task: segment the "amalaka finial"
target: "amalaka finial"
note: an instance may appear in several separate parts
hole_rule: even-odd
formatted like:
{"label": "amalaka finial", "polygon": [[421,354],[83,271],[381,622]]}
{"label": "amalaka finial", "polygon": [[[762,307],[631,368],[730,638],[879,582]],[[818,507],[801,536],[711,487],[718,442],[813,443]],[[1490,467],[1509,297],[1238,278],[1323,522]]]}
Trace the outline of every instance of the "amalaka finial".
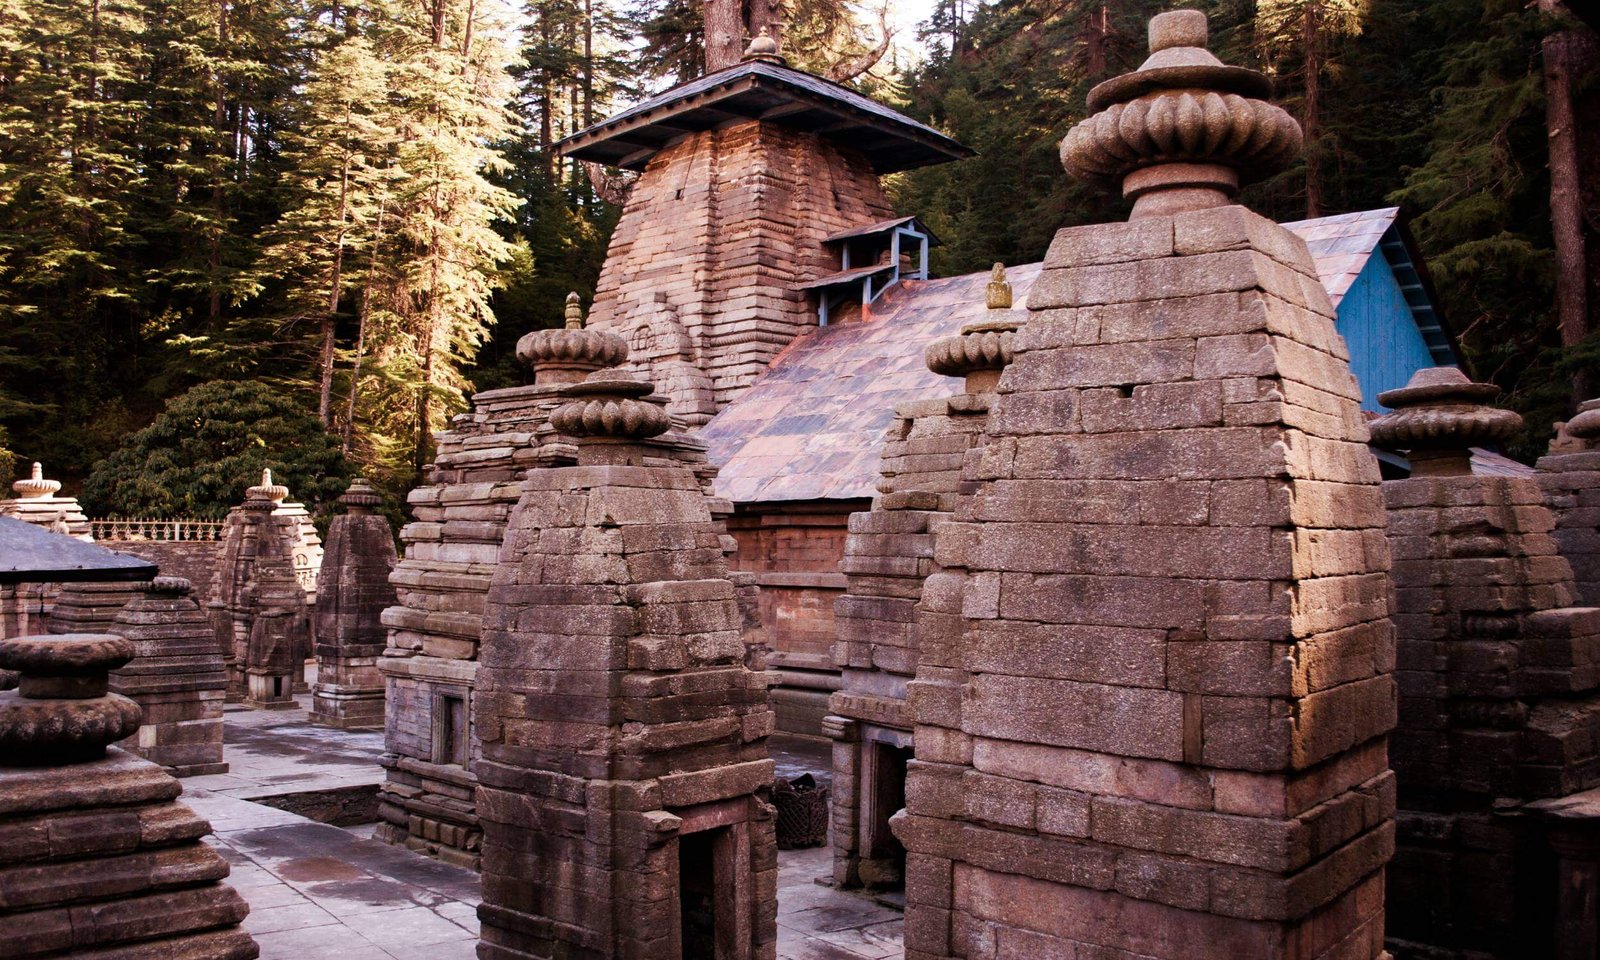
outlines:
{"label": "amalaka finial", "polygon": [[[653,385],[618,370],[606,370],[592,375],[586,380],[565,386],[561,391],[569,399],[551,413],[549,422],[560,433],[579,440],[579,463],[597,462],[605,457],[594,457],[593,446],[600,445],[631,447],[667,431],[672,426],[665,399],[654,394]],[[629,460],[636,459],[624,455],[620,459]]]}
{"label": "amalaka finial", "polygon": [[941,375],[964,378],[964,392],[971,394],[992,392],[1003,370],[1013,360],[1015,335],[1021,324],[1016,319],[974,322],[963,327],[958,335],[935,340],[925,348],[925,363],[930,370]]}
{"label": "amalaka finial", "polygon": [[30,478],[13,482],[12,489],[23,499],[37,499],[52,496],[62,488],[60,482],[44,479],[41,462],[32,462]]}
{"label": "amalaka finial", "polygon": [[989,310],[1002,309],[1010,309],[1013,305],[1013,289],[1007,278],[1004,263],[996,262],[993,267],[991,278],[986,288],[986,305]]}
{"label": "amalaka finial", "polygon": [[594,371],[623,364],[628,358],[627,344],[621,337],[611,332],[585,327],[580,295],[573,291],[566,297],[564,309],[564,324],[563,328],[537,330],[523,336],[517,343],[517,358],[533,370],[535,386],[579,382]]}
{"label": "amalaka finial", "polygon": [[781,55],[779,43],[772,35],[768,25],[763,24],[744,52],[742,59],[746,61],[761,61],[786,66],[788,61]]}
{"label": "amalaka finial", "polygon": [[1377,401],[1393,411],[1373,421],[1370,427],[1373,442],[1382,447],[1406,451],[1412,465],[1412,475],[1470,475],[1470,448],[1504,442],[1522,428],[1522,418],[1514,412],[1487,405],[1501,391],[1494,385],[1473,382],[1456,367],[1432,367],[1417,371],[1405,387],[1380,393]]}
{"label": "amalaka finial", "polygon": [[1179,10],[1157,15],[1149,23],[1150,56],[1137,70],[1105,81],[1089,91],[1088,108],[1095,113],[1072,128],[1061,143],[1061,162],[1070,174],[1112,190],[1118,188],[1134,202],[1131,220],[1229,204],[1241,185],[1264,178],[1286,167],[1302,146],[1302,130],[1286,111],[1263,99],[1270,94],[1270,83],[1260,72],[1224,64],[1206,49],[1208,31],[1204,12]]}
{"label": "amalaka finial", "polygon": [[374,509],[382,503],[382,497],[378,490],[364,477],[355,477],[344,494],[339,498],[339,502],[345,505],[350,515],[364,515],[372,513]]}
{"label": "amalaka finial", "polygon": [[1576,414],[1566,424],[1566,433],[1590,443],[1600,439],[1600,399],[1591,399],[1581,404]]}
{"label": "amalaka finial", "polygon": [[136,732],[142,720],[142,710],[135,701],[109,691],[109,672],[132,660],[136,651],[132,641],[110,634],[69,634],[21,637],[0,641],[0,668],[21,673],[18,689],[0,694],[0,756],[5,764],[37,765],[78,763],[103,758],[106,747]]}
{"label": "amalaka finial", "polygon": [[246,494],[247,500],[265,500],[275,504],[281,502],[286,499],[289,493],[287,486],[274,482],[270,468],[263,468],[260,485],[247,488]]}

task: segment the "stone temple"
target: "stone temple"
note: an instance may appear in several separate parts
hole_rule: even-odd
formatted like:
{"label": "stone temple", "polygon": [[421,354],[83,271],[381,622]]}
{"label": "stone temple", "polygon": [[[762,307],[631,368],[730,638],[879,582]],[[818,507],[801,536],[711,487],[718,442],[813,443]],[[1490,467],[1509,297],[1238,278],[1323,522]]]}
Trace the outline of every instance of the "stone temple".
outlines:
{"label": "stone temple", "polygon": [[477,394],[445,433],[396,537],[376,487],[357,479],[320,536],[309,512],[266,474],[206,540],[169,553],[208,575],[190,580],[87,541],[104,534],[176,541],[187,522],[93,522],[37,467],[0,511],[0,956],[550,960],[1594,960],[1600,939],[1600,607],[1600,399],[1582,404],[1534,468],[1495,453],[1521,422],[1463,368],[1413,241],[1393,208],[1278,225],[1239,203],[1240,189],[1292,164],[1303,134],[1261,74],[1219,61],[1197,10],[1155,16],[1143,65],[1090,91],[1086,118],[1060,134],[1066,173],[1128,200],[1127,220],[1060,229],[1040,262],[932,278],[928,221],[891,206],[882,176],[971,155],[965,146],[852,90],[789,67],[771,36],[755,37],[743,61],[674,87],[566,139],[567,157],[637,171],[592,302],[518,342],[525,383]]}

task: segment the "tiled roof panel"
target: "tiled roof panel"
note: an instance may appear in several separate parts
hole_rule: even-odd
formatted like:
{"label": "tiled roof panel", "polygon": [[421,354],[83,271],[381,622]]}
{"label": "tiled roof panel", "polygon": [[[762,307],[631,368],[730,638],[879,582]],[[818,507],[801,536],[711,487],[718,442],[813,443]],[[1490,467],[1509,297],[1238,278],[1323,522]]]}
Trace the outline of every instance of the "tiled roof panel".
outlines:
{"label": "tiled roof panel", "polygon": [[[731,403],[701,430],[711,461],[721,466],[715,492],[736,502],[787,501],[873,497],[883,434],[901,402],[950,395],[960,389],[957,381],[927,371],[922,354],[928,341],[957,332],[964,324],[983,318],[988,271],[945,279],[905,282],[889,290],[870,310],[865,320],[825,327],[795,341],[743,395]],[[1336,305],[1396,218],[1397,210],[1393,208],[1284,224],[1307,240],[1323,283]],[[1039,274],[1040,264],[1007,268],[1019,309],[1025,309],[1025,294]]]}
{"label": "tiled roof panel", "polygon": [[1282,224],[1304,239],[1316,263],[1320,278],[1336,308],[1386,233],[1394,224],[1398,216],[1398,208],[1391,207]]}

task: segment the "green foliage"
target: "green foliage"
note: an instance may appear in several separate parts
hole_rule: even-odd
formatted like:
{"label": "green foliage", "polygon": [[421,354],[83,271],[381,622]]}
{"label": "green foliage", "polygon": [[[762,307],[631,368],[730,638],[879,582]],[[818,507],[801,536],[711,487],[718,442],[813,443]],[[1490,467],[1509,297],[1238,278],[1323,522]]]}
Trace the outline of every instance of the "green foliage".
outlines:
{"label": "green foliage", "polygon": [[243,498],[244,489],[258,482],[263,469],[272,468],[275,480],[288,486],[294,499],[304,502],[312,512],[323,512],[344,491],[355,472],[299,397],[287,396],[264,383],[214,381],[197,386],[172,400],[152,424],[128,437],[123,445],[98,465],[85,484],[82,499],[87,510],[98,516],[220,518]]}
{"label": "green foliage", "polygon": [[1506,388],[1510,405],[1526,415],[1528,428],[1511,451],[1525,460],[1542,453],[1553,420],[1563,416],[1570,401],[1570,374],[1596,371],[1596,349],[1561,352],[1553,311],[1553,264],[1539,44],[1548,25],[1517,0],[1445,0],[1434,5],[1430,20],[1447,38],[1434,76],[1427,153],[1391,194],[1394,200],[1417,212],[1413,225],[1450,322],[1476,375]]}

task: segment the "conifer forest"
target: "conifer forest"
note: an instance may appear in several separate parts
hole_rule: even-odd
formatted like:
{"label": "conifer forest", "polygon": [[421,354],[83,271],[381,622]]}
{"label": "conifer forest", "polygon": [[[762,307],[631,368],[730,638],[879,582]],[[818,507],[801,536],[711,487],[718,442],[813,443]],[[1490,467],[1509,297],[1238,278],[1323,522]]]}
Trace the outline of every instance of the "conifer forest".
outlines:
{"label": "conifer forest", "polygon": [[1283,221],[1397,204],[1423,253],[1444,315],[1477,379],[1496,382],[1529,425],[1506,453],[1530,462],[1547,444],[1550,426],[1600,386],[1600,9],[1577,0],[935,0],[906,24],[875,0],[431,0],[0,0],[0,462],[9,480],[26,461],[43,460],[99,516],[220,516],[239,494],[233,473],[267,464],[303,480],[307,503],[331,500],[357,472],[370,477],[398,504],[431,457],[430,440],[473,392],[522,382],[514,344],[531,329],[559,325],[568,291],[591,297],[627,177],[560,157],[554,144],[619,109],[702,72],[764,24],[774,25],[790,64],[869,93],[977,150],[976,158],[891,177],[897,211],[917,215],[944,241],[933,253],[938,276],[1039,261],[1057,228],[1119,216],[1118,202],[1063,174],[1057,148],[1095,83],[1138,66],[1148,17],[1176,5],[1205,8],[1219,57],[1265,71],[1306,132],[1307,149],[1292,168],[1246,193],[1250,206]]}

